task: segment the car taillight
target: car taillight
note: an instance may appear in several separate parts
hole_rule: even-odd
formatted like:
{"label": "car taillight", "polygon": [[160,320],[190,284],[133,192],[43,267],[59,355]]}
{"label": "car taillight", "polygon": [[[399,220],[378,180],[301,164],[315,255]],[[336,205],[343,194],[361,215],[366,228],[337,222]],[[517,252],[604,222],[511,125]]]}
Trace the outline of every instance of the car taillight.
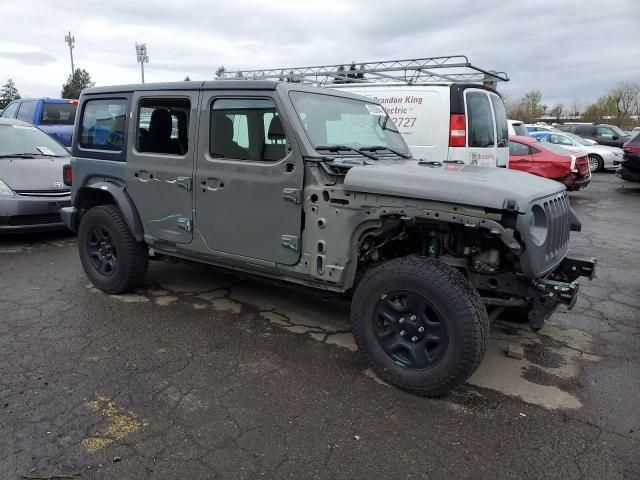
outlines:
{"label": "car taillight", "polygon": [[79,101],[76,99],[70,99],[72,100],[67,100],[67,103],[70,104],[75,104],[77,105]]}
{"label": "car taillight", "polygon": [[626,154],[633,154],[640,153],[640,146],[632,145],[628,145],[624,147],[623,150]]}
{"label": "car taillight", "polygon": [[72,184],[72,179],[73,177],[72,172],[72,168],[70,164],[68,164],[63,166],[63,183],[67,186],[71,186]]}
{"label": "car taillight", "polygon": [[449,147],[466,147],[466,122],[465,115],[461,114],[451,114],[450,119],[450,136]]}

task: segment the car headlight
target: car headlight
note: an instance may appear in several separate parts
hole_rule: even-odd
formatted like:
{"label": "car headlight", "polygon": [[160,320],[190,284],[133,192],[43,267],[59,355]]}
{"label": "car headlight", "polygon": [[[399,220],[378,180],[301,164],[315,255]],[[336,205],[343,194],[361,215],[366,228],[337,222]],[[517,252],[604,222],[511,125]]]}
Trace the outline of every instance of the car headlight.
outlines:
{"label": "car headlight", "polygon": [[615,156],[620,157],[621,157],[623,156],[623,152],[620,152],[617,151],[613,152]]}
{"label": "car headlight", "polygon": [[1,179],[0,181],[0,196],[5,195],[14,195],[14,193]]}

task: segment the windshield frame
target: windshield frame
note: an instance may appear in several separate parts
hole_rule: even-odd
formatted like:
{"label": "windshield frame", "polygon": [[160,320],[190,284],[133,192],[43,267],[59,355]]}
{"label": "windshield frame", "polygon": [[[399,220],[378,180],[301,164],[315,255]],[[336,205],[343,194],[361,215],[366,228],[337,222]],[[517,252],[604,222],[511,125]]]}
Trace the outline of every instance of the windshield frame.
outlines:
{"label": "windshield frame", "polygon": [[[371,147],[387,147],[392,150],[383,158],[388,158],[388,155],[399,156],[390,152],[394,150],[401,153],[407,158],[411,158],[412,153],[404,138],[391,118],[380,104],[368,98],[355,98],[350,95],[343,95],[338,92],[314,91],[299,89],[292,89],[287,92],[292,110],[299,123],[300,130],[303,132],[311,148],[323,157],[323,153],[318,152],[317,147],[325,147],[334,145],[330,142],[315,141],[312,134],[305,125],[304,118],[300,115],[307,112],[301,112],[298,103],[300,97],[305,96],[323,96],[329,101],[334,98],[337,102],[351,102],[374,106],[380,109],[385,115],[373,115],[370,110],[370,115],[374,116],[378,118],[378,125],[385,130],[391,131],[398,143],[389,142],[386,138],[384,140],[379,138],[372,144],[356,142],[335,142],[336,146],[342,145],[348,147],[351,151],[344,150],[344,153],[339,151],[332,151],[330,156],[361,155],[363,154],[357,150],[365,150]],[[380,154],[366,151],[377,159]],[[330,119],[324,120],[325,125]],[[377,136],[376,128],[373,129]]]}

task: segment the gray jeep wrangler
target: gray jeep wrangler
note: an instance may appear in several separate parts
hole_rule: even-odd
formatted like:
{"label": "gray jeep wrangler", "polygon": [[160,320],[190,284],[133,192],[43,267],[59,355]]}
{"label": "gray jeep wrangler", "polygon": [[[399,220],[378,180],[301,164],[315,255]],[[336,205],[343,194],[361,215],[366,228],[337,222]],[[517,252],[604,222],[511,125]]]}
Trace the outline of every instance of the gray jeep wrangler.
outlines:
{"label": "gray jeep wrangler", "polygon": [[67,226],[78,233],[82,266],[95,287],[113,295],[136,288],[144,279],[149,259],[168,257],[194,261],[351,296],[351,318],[356,344],[379,376],[390,383],[419,394],[435,396],[466,380],[478,366],[486,349],[490,319],[505,312],[526,317],[532,328],[539,329],[560,303],[573,307],[578,293],[577,277],[594,275],[595,262],[567,258],[570,231],[579,227],[563,184],[507,169],[466,166],[455,162],[412,160],[405,142],[381,106],[364,97],[289,83],[241,80],[135,85],[87,89],[80,98],[70,165],[63,174],[72,188],[72,205],[61,213]]}

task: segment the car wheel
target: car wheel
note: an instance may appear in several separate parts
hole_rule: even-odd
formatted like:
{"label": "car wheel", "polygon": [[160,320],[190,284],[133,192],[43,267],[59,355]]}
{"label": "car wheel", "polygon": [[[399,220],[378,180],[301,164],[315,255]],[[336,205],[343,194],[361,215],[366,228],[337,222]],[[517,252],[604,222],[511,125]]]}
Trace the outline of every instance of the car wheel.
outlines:
{"label": "car wheel", "polygon": [[478,367],[486,350],[489,328],[487,313],[478,293],[458,271],[434,259],[414,256],[391,260],[367,272],[355,291],[351,307],[351,318],[355,340],[359,348],[377,374],[388,383],[417,394],[427,396],[441,396],[453,387],[463,383]]}
{"label": "car wheel", "polygon": [[597,155],[589,155],[588,158],[589,168],[592,174],[593,173],[599,172],[604,169],[604,163],[602,159],[602,158]]}
{"label": "car wheel", "polygon": [[99,289],[110,294],[118,294],[132,290],[141,283],[146,273],[148,264],[148,247],[134,238],[119,209],[113,205],[93,207],[83,217],[79,227],[78,236],[80,257],[83,268],[91,282]]}

